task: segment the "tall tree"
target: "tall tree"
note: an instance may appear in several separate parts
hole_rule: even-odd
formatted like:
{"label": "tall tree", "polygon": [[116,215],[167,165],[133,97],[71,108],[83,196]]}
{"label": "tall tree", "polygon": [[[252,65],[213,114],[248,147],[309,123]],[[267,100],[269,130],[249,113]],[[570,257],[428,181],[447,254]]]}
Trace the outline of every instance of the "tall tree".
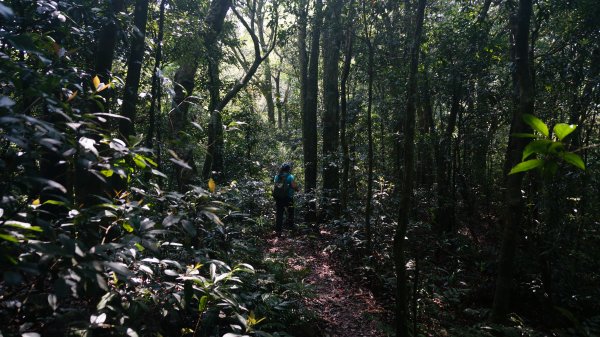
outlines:
{"label": "tall tree", "polygon": [[367,76],[368,78],[366,124],[367,122],[367,140],[368,144],[367,161],[367,192],[366,199],[365,222],[367,245],[367,252],[370,253],[372,244],[372,230],[371,225],[372,207],[373,187],[374,155],[372,111],[373,99],[374,65],[374,48],[372,38],[372,31],[373,29],[367,20],[372,16],[367,13],[366,1],[363,1],[363,22],[364,26],[365,42],[367,46],[368,53]]}
{"label": "tall tree", "polygon": [[[320,41],[322,18],[322,0],[316,0],[315,4],[311,38],[310,56],[308,61],[306,87],[303,110],[303,122],[302,126],[305,181],[305,193],[314,196],[317,186],[317,145],[318,141],[317,136],[317,117],[319,60],[320,48]],[[306,214],[307,222],[314,222],[317,220],[316,213],[316,202],[313,196],[308,204],[308,210]]]}
{"label": "tall tree", "polygon": [[[225,17],[231,6],[231,0],[212,0],[208,12],[199,29],[199,35],[204,47],[196,50],[204,50],[208,65],[209,112],[210,110],[209,132],[217,133],[223,131],[215,129],[214,125],[221,125],[219,115],[215,115],[210,108],[215,107],[219,100],[218,65],[220,52],[217,45],[218,38],[223,29]],[[175,87],[174,108],[170,114],[172,143],[176,139],[187,123],[187,115],[190,104],[189,99],[195,86],[195,76],[198,66],[198,58],[202,55],[196,54],[183,60],[183,62],[175,73],[174,80],[177,84]],[[182,147],[177,147],[175,153],[186,162],[192,173],[186,172],[184,167],[177,166],[175,170],[178,184],[180,190],[185,190],[192,175],[196,170],[193,153],[193,147],[188,143],[184,143]]]}
{"label": "tall tree", "polygon": [[218,66],[219,68],[219,63],[211,65],[209,61],[209,87],[211,94],[209,107],[211,114],[208,131],[208,141],[207,152],[203,169],[203,177],[206,178],[213,176],[217,179],[221,179],[224,167],[223,153],[224,149],[223,127],[221,113],[225,107],[238,93],[242,89],[249,83],[262,63],[267,60],[270,54],[275,47],[276,42],[278,17],[277,13],[277,9],[273,10],[275,27],[271,35],[269,46],[264,55],[262,55],[261,44],[255,30],[254,23],[257,15],[256,11],[256,7],[250,11],[250,23],[247,22],[234,6],[232,10],[234,14],[244,27],[250,36],[254,47],[254,59],[241,80],[240,80],[232,86],[222,99],[220,97],[218,87],[213,87],[216,83],[220,83]]}
{"label": "tall tree", "polygon": [[331,0],[328,4],[324,19],[323,42],[323,96],[324,110],[322,118],[323,131],[323,191],[325,204],[322,208],[327,208],[331,214],[336,215],[339,213],[339,165],[339,157],[338,153],[339,141],[339,76],[338,65],[340,54],[340,47],[342,30],[341,27],[341,17],[343,2],[339,0]]}
{"label": "tall tree", "polygon": [[354,30],[353,25],[354,14],[353,5],[354,1],[352,0],[349,5],[349,14],[346,20],[346,23],[344,60],[340,82],[340,139],[342,150],[342,169],[340,201],[342,212],[346,209],[348,201],[349,178],[350,160],[347,132],[348,111],[347,96],[348,78],[350,74],[353,49]]}
{"label": "tall tree", "polygon": [[124,90],[121,116],[128,118],[119,120],[119,132],[126,141],[129,137],[135,133],[135,126],[136,108],[144,53],[146,30],[146,26],[148,15],[148,0],[136,0],[134,12],[134,24],[131,42],[131,48],[127,63],[127,74]]}
{"label": "tall tree", "polygon": [[[524,173],[516,173],[505,177],[504,205],[502,217],[503,230],[496,287],[492,312],[492,320],[496,322],[505,322],[510,309],[510,296],[513,273],[513,267],[518,236],[522,220],[523,202],[521,187]],[[522,118],[524,114],[532,114],[534,110],[534,91],[529,50],[530,23],[533,9],[532,0],[520,0],[512,31],[514,43],[514,79],[515,91],[518,95],[517,106],[513,110],[510,135],[527,132],[524,122]],[[504,174],[507,174],[512,167],[521,161],[522,152],[526,144],[526,139],[509,136],[509,140],[505,159]]]}
{"label": "tall tree", "polygon": [[394,239],[394,262],[395,266],[397,287],[396,292],[396,336],[401,337],[406,337],[410,336],[409,330],[408,289],[406,270],[405,251],[406,235],[413,195],[414,157],[415,119],[416,111],[417,77],[421,41],[426,3],[426,0],[419,0],[415,16],[415,30],[410,51],[410,59],[409,74],[407,86],[407,98],[404,128],[404,173],[402,181],[399,185],[402,186],[398,223]]}

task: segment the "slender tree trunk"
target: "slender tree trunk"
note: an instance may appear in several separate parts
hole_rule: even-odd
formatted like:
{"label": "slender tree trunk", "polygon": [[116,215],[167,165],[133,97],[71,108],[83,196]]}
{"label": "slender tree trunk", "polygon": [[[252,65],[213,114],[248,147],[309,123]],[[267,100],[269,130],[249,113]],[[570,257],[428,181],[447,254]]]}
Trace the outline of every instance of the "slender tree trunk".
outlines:
{"label": "slender tree trunk", "polygon": [[410,62],[409,75],[407,89],[407,102],[404,129],[405,130],[404,147],[404,159],[405,165],[402,186],[398,224],[394,238],[394,261],[397,281],[396,300],[396,337],[410,337],[409,331],[408,286],[405,252],[406,235],[413,195],[414,157],[415,119],[416,111],[417,77],[421,39],[423,27],[426,0],[419,0],[415,17],[415,32],[410,54]]}
{"label": "slender tree trunk", "polygon": [[[349,24],[346,31],[345,46],[345,54],[343,67],[341,76],[340,91],[340,96],[341,100],[340,105],[341,110],[340,125],[340,136],[342,151],[342,173],[341,206],[342,211],[346,210],[348,203],[349,173],[350,160],[347,133],[347,122],[348,118],[347,95],[347,91],[348,79],[351,67],[353,43],[353,36],[354,34],[352,24],[353,15],[350,15],[348,20]],[[353,5],[351,2],[351,9]]]}
{"label": "slender tree trunk", "polygon": [[460,109],[461,91],[460,84],[456,83],[453,86],[453,92],[450,113],[444,134],[440,142],[436,160],[437,164],[438,206],[436,213],[436,222],[438,233],[449,233],[455,226],[455,201],[453,196],[452,173],[453,154],[452,138],[456,125],[458,114]]}
{"label": "slender tree trunk", "polygon": [[308,203],[308,209],[306,215],[306,222],[313,223],[317,220],[316,211],[316,202],[314,196],[316,192],[317,182],[317,116],[318,90],[318,72],[321,28],[322,16],[322,0],[316,0],[315,7],[315,11],[312,30],[310,56],[307,71],[305,98],[303,117],[303,133],[305,181],[305,192],[312,201]]}
{"label": "slender tree trunk", "polygon": [[137,99],[141,76],[141,72],[143,60],[145,43],[146,27],[148,12],[148,0],[136,0],[134,12],[134,29],[131,44],[131,50],[128,58],[127,75],[124,88],[124,93],[122,107],[122,116],[130,120],[119,119],[119,131],[123,138],[128,141],[130,135],[135,135],[135,123]]}
{"label": "slender tree trunk", "polygon": [[[149,124],[146,139],[146,146],[149,148],[153,148],[153,139],[156,126],[156,112],[157,102],[160,102],[162,94],[162,90],[160,70],[162,59],[162,46],[164,34],[164,28],[165,8],[167,0],[161,0],[159,18],[158,35],[155,42],[156,46],[155,57],[154,59],[155,63],[153,69],[151,93],[152,96],[149,111]],[[158,161],[159,165],[160,161]]]}
{"label": "slender tree trunk", "polygon": [[366,199],[365,224],[367,247],[367,254],[370,254],[372,249],[372,230],[371,225],[372,205],[373,183],[373,164],[374,158],[372,123],[372,110],[373,92],[374,70],[374,47],[371,38],[371,28],[367,23],[366,3],[363,0],[363,14],[365,41],[367,45],[368,55],[367,75],[368,79],[367,113],[366,117],[367,129],[368,153],[367,154],[367,192]]}
{"label": "slender tree trunk", "polygon": [[[261,85],[262,89],[261,90],[266,101],[268,116],[268,121],[275,126],[275,104],[273,96],[272,81],[272,71],[269,57],[263,61],[264,68],[263,79]],[[258,36],[263,52],[267,51],[269,47],[265,37],[265,30],[266,25],[264,21],[264,13],[263,9],[265,4],[265,0],[260,0],[257,4],[257,24]]]}
{"label": "slender tree trunk", "polygon": [[338,154],[339,140],[339,89],[338,63],[340,55],[340,44],[341,36],[340,18],[343,5],[342,1],[338,0],[329,3],[324,25],[323,40],[323,46],[327,46],[323,51],[323,91],[324,111],[322,119],[323,127],[323,194],[324,202],[323,209],[335,217],[339,214],[339,158]]}
{"label": "slender tree trunk", "polygon": [[[506,176],[505,183],[504,203],[502,244],[499,259],[499,267],[491,319],[496,322],[505,322],[510,311],[510,298],[515,252],[522,219],[523,201],[521,193],[521,188],[523,177],[523,172]],[[531,115],[534,111],[534,93],[529,58],[529,38],[530,20],[532,13],[532,0],[520,0],[516,20],[516,29],[514,36],[515,89],[518,93],[518,106],[513,113],[510,134],[528,132],[521,117],[526,113]],[[510,137],[507,150],[504,170],[505,174],[520,161],[526,141],[520,138]]]}

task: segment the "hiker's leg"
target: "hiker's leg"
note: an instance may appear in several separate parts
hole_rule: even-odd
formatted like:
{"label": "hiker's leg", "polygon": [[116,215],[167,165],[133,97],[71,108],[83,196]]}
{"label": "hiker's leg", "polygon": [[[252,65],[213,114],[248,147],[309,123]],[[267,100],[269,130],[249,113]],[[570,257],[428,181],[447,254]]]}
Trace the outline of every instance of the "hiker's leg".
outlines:
{"label": "hiker's leg", "polygon": [[293,199],[289,198],[291,199],[287,200],[287,227],[291,229],[294,229],[294,206]]}
{"label": "hiker's leg", "polygon": [[276,201],[276,219],[275,230],[278,235],[282,232],[283,218],[283,214],[285,207],[285,203],[278,201]]}

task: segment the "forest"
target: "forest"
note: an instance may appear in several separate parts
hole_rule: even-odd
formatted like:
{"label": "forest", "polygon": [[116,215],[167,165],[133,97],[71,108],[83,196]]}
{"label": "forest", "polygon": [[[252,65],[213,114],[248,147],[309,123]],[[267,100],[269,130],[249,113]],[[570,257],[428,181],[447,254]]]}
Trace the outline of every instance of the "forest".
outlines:
{"label": "forest", "polygon": [[[271,337],[394,336],[401,337],[600,336],[600,1],[586,0],[0,0],[0,337],[99,336]],[[285,188],[290,204],[280,204],[277,188]]]}

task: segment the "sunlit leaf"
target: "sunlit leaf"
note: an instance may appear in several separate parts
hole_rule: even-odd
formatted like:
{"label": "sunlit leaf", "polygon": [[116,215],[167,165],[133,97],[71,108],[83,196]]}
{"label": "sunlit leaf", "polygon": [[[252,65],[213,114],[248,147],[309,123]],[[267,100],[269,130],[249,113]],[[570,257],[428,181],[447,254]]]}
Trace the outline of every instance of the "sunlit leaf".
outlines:
{"label": "sunlit leaf", "polygon": [[213,193],[214,193],[216,188],[216,184],[214,180],[211,177],[208,182],[208,187],[210,192]]}
{"label": "sunlit leaf", "polygon": [[565,152],[562,157],[565,161],[574,166],[583,170],[585,170],[585,164],[581,157],[578,155],[574,153],[569,152]]}
{"label": "sunlit leaf", "polygon": [[134,228],[128,223],[123,223],[122,226],[126,231],[130,233],[134,231]]}
{"label": "sunlit leaf", "polygon": [[544,165],[544,161],[541,159],[532,159],[534,160],[530,160],[522,162],[513,167],[509,173],[509,175],[511,175],[517,173],[531,170]]}
{"label": "sunlit leaf", "polygon": [[543,121],[536,117],[530,114],[523,114],[523,118],[524,122],[530,126],[530,127],[539,132],[546,137],[550,136],[549,135],[549,131],[547,126]]}
{"label": "sunlit leaf", "polygon": [[145,161],[141,156],[136,154],[136,155],[133,156],[133,160],[138,167],[142,169],[146,168],[147,165]]}
{"label": "sunlit leaf", "polygon": [[114,171],[112,170],[101,170],[100,173],[106,177],[111,177],[114,173]]}
{"label": "sunlit leaf", "polygon": [[11,235],[5,234],[0,233],[0,239],[11,242],[16,243],[20,242],[19,241],[17,238]]}
{"label": "sunlit leaf", "polygon": [[95,76],[93,79],[94,90],[95,89],[97,90],[101,82],[98,76]]}
{"label": "sunlit leaf", "polygon": [[577,129],[577,125],[571,124],[571,125],[563,123],[559,123],[554,126],[553,130],[556,135],[561,141],[570,134]]}

